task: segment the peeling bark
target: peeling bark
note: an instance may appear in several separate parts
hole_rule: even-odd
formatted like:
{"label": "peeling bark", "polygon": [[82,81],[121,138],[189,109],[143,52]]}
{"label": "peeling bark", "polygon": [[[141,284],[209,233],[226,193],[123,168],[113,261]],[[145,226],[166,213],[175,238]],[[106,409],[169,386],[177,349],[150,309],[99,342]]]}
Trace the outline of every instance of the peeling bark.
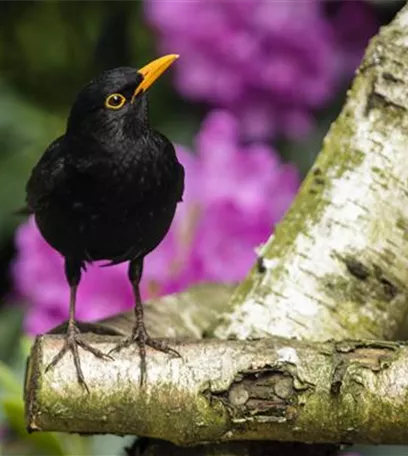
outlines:
{"label": "peeling bark", "polygon": [[[139,357],[135,348],[125,349],[115,361],[103,361],[86,352],[80,357],[91,394],[87,394],[77,382],[71,359],[64,358],[53,371],[44,374],[44,368],[61,347],[62,336],[46,336],[36,340],[29,369],[29,384],[27,389],[28,421],[30,430],[62,431],[68,429],[72,432],[95,433],[135,434],[169,441],[179,445],[242,440],[277,440],[328,443],[366,443],[403,444],[408,440],[408,347],[401,343],[370,341],[343,341],[328,343],[314,343],[276,338],[248,341],[230,341],[204,340],[200,342],[183,342],[174,346],[183,358],[174,358],[149,349],[147,386],[140,387]],[[102,336],[89,336],[88,341],[105,353],[114,347],[117,341],[113,336],[108,344]]]}

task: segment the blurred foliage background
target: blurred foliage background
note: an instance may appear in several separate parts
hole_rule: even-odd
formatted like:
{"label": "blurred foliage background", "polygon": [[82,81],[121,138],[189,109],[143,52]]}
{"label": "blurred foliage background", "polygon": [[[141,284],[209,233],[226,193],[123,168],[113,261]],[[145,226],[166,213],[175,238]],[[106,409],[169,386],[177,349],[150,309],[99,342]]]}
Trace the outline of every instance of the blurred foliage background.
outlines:
{"label": "blurred foliage background", "polygon": [[[102,70],[118,66],[142,66],[159,54],[157,31],[152,29],[145,17],[143,1],[46,1],[0,1],[0,291],[1,295],[0,312],[0,454],[11,455],[94,455],[122,455],[129,440],[113,437],[84,437],[49,434],[28,435],[25,430],[21,395],[25,361],[31,340],[23,334],[24,307],[13,299],[14,290],[10,274],[10,263],[15,256],[14,232],[21,219],[12,213],[24,204],[24,186],[31,169],[50,142],[64,131],[66,118],[73,100],[80,87]],[[209,109],[207,103],[185,99],[175,88],[169,75],[156,85],[150,99],[152,124],[175,142],[191,147],[202,121]],[[279,135],[265,141],[278,151],[282,160],[293,162],[304,177],[319,149],[322,138],[341,107],[350,77],[332,95],[325,107],[314,112],[315,119],[311,131],[300,139],[290,139]],[[401,6],[401,2],[377,1],[369,4],[379,25],[389,22]],[[408,453],[408,447],[357,447],[352,450],[365,455],[402,455]],[[333,0],[323,3],[327,15],[342,2]],[[230,0],[230,4],[239,3],[244,0]]]}

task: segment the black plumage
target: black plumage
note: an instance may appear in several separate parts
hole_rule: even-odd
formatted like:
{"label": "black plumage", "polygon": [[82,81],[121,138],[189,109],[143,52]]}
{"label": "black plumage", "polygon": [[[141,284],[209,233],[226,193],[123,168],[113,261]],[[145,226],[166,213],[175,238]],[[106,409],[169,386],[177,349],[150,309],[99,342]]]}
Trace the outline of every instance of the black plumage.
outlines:
{"label": "black plumage", "polygon": [[27,206],[34,214],[39,230],[48,243],[64,256],[66,277],[71,289],[70,316],[64,347],[51,363],[52,368],[69,350],[73,354],[79,381],[86,387],[80,364],[78,345],[100,357],[107,356],[81,340],[74,318],[76,292],[85,263],[104,259],[111,264],[129,261],[129,278],[134,289],[136,322],[132,334],[117,346],[117,350],[136,341],[139,346],[142,363],[142,382],[145,374],[145,344],[166,352],[177,353],[163,344],[150,338],[145,330],[139,289],[144,257],[162,241],[172,222],[178,202],[182,200],[184,185],[184,169],[177,159],[173,145],[165,136],[149,127],[146,90],[178,56],[170,55],[156,60],[139,70],[123,67],[104,72],[80,91],[74,103],[68,120],[66,133],[51,144],[34,168],[27,185]]}

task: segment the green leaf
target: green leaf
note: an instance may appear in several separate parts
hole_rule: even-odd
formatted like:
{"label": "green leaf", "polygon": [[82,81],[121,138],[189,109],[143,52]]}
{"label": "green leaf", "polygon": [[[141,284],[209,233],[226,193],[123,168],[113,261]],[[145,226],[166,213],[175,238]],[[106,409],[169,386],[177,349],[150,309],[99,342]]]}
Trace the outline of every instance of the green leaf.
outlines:
{"label": "green leaf", "polygon": [[18,347],[18,341],[20,337],[23,318],[23,309],[16,306],[0,310],[0,332],[1,336],[0,353],[0,361],[10,361],[15,354]]}
{"label": "green leaf", "polygon": [[33,339],[30,337],[24,335],[20,338],[19,347],[21,357],[25,360],[30,354],[33,343]]}
{"label": "green leaf", "polygon": [[32,105],[20,95],[13,91],[10,86],[0,79],[0,96],[3,108],[0,112],[0,181],[4,190],[0,195],[0,241],[10,235],[15,227],[23,218],[13,214],[24,204],[25,185],[32,168],[50,142],[63,132],[64,126],[64,120]]}
{"label": "green leaf", "polygon": [[21,382],[9,367],[4,363],[0,360],[0,390],[8,395],[13,395],[20,397],[21,395]]}
{"label": "green leaf", "polygon": [[69,454],[64,451],[64,447],[62,442],[55,433],[46,433],[38,432],[30,434],[27,432],[24,417],[24,407],[22,399],[12,398],[7,398],[1,401],[9,426],[23,439],[38,449],[41,455],[48,456],[46,455],[55,456],[63,456]]}

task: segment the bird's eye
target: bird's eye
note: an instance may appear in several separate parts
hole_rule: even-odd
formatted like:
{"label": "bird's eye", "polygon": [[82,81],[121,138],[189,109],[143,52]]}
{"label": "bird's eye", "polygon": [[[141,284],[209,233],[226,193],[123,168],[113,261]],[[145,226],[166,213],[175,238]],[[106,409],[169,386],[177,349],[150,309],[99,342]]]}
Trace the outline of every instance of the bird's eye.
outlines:
{"label": "bird's eye", "polygon": [[115,93],[108,96],[105,101],[105,107],[116,110],[122,108],[126,102],[126,98],[121,94],[119,93]]}

